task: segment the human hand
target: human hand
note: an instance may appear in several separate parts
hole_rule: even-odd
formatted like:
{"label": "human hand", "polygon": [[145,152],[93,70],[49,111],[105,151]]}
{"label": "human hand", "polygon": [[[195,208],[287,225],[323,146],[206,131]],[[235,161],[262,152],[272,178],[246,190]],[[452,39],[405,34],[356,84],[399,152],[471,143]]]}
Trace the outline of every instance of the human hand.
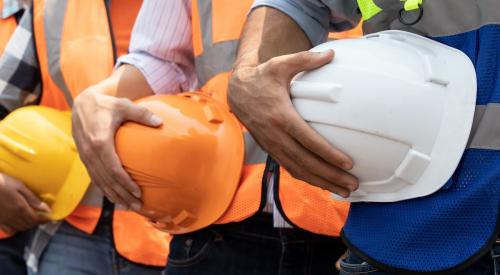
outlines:
{"label": "human hand", "polygon": [[74,100],[72,118],[73,124],[73,135],[82,160],[86,167],[91,179],[103,192],[108,199],[117,204],[139,211],[141,207],[141,190],[124,169],[116,152],[114,138],[117,130],[124,121],[132,121],[152,127],[159,127],[162,123],[162,119],[154,114],[144,107],[136,105],[131,100],[107,95],[102,91],[106,89],[104,86],[96,85],[83,92]]}
{"label": "human hand", "polygon": [[51,210],[47,204],[43,202],[21,182],[4,174],[0,174],[0,228],[6,233],[11,234],[17,231],[22,231],[30,229],[39,224],[45,223],[49,221],[44,214],[48,214]]}
{"label": "human hand", "polygon": [[299,72],[318,68],[330,62],[334,55],[333,51],[318,53],[304,51],[297,53],[275,57],[266,62],[256,66],[236,66],[229,83],[228,101],[232,110],[249,131],[262,148],[267,152],[294,177],[347,198],[358,186],[358,180],[346,171],[353,168],[353,162],[347,155],[332,146],[306,123],[295,110],[290,98],[290,83],[293,77]]}

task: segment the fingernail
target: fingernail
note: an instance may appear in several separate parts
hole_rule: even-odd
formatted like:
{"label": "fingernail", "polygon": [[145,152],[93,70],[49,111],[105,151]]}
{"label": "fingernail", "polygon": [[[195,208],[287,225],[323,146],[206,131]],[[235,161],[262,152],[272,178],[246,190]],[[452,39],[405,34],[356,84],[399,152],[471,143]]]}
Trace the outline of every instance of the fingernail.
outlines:
{"label": "fingernail", "polygon": [[163,123],[163,119],[157,115],[153,114],[154,115],[151,115],[150,119],[150,123],[154,125],[161,125]]}
{"label": "fingernail", "polygon": [[350,195],[350,193],[344,192],[340,192],[339,195],[344,198],[348,198]]}
{"label": "fingernail", "polygon": [[138,191],[132,193],[136,198],[140,198],[141,197],[141,193]]}
{"label": "fingernail", "polygon": [[153,216],[157,214],[157,212],[153,210],[148,210],[150,211],[146,211],[147,214]]}
{"label": "fingernail", "polygon": [[141,209],[141,204],[139,203],[135,203],[131,204],[131,207],[132,209],[137,211]]}
{"label": "fingernail", "polygon": [[39,204],[39,208],[43,211],[49,213],[51,212],[51,210],[49,206],[44,202],[42,202]]}
{"label": "fingernail", "polygon": [[352,168],[352,164],[347,162],[345,162],[341,164],[342,168],[346,170],[351,170]]}
{"label": "fingernail", "polygon": [[333,50],[327,50],[323,51],[317,53],[321,55],[326,55],[331,54],[329,53]]}

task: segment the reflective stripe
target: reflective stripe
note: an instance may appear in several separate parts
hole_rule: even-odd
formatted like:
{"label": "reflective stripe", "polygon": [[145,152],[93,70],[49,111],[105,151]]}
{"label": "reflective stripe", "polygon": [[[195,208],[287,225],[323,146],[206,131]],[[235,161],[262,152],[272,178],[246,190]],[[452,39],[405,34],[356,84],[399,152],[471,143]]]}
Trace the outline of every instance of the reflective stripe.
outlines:
{"label": "reflective stripe", "polygon": [[73,99],[71,94],[62,74],[60,59],[61,50],[60,47],[61,38],[63,30],[66,8],[67,4],[67,0],[46,0],[44,8],[44,30],[47,53],[48,67],[51,77],[55,83],[63,92],[68,105],[72,106]]}
{"label": "reflective stripe", "polygon": [[226,72],[230,72],[235,61],[236,57],[236,53],[238,45],[238,41],[234,40],[228,41],[209,46],[204,46],[203,53],[195,58],[195,63],[198,80],[199,87],[203,87],[211,78],[221,73]]}
{"label": "reflective stripe", "polygon": [[500,103],[491,103],[487,105],[477,105],[474,117],[474,121],[468,145],[467,146],[468,148],[500,150]]}
{"label": "reflective stripe", "polygon": [[[500,1],[496,0],[481,0],[477,1],[467,0],[453,0],[423,1],[422,5],[424,12],[422,19],[417,24],[410,26],[404,26],[398,19],[398,12],[404,7],[404,3],[396,0],[373,0],[382,11],[369,19],[365,19],[363,29],[366,34],[389,29],[394,29],[405,30],[434,37],[452,35],[466,32],[477,29],[482,26],[487,24],[500,23]],[[413,16],[411,11],[407,16]]]}
{"label": "reflective stripe", "polygon": [[102,207],[103,198],[103,194],[101,190],[93,183],[92,183],[87,190],[85,195],[80,204],[81,205],[91,206],[96,207]]}
{"label": "reflective stripe", "polygon": [[363,20],[368,20],[377,14],[382,11],[374,2],[373,0],[357,0],[360,11],[361,11]]}
{"label": "reflective stripe", "polygon": [[198,80],[198,86],[202,87],[213,77],[221,73],[231,71],[236,58],[236,53],[239,41],[236,40],[226,41],[214,44],[212,40],[212,1],[198,0],[198,7],[202,36],[203,53],[195,58],[195,64]]}
{"label": "reflective stripe", "polygon": [[254,164],[265,163],[267,158],[267,153],[260,148],[260,147],[247,130],[246,132],[244,132],[245,154],[245,165]]}
{"label": "reflective stripe", "polygon": [[201,31],[203,48],[212,46],[212,1],[201,0],[197,0],[198,2],[199,19]]}

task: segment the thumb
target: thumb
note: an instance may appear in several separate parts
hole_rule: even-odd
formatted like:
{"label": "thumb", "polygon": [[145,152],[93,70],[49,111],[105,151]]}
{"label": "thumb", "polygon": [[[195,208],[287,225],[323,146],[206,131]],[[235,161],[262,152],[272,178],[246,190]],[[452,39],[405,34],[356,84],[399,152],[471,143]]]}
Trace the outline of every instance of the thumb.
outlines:
{"label": "thumb", "polygon": [[147,126],[155,127],[159,127],[163,123],[163,119],[159,116],[150,111],[146,108],[135,104],[130,101],[126,101],[124,108],[124,119],[129,121],[133,121]]}
{"label": "thumb", "polygon": [[280,68],[274,68],[286,75],[290,79],[297,74],[303,71],[313,70],[322,66],[333,60],[334,54],[334,50],[328,50],[321,52],[315,52],[305,51],[293,54],[281,56],[275,58],[274,62],[272,62],[272,66],[277,66]]}
{"label": "thumb", "polygon": [[21,185],[18,186],[18,190],[20,194],[24,197],[26,201],[31,207],[35,209],[43,212],[50,213],[51,211],[50,207],[44,202],[42,201],[31,191],[28,188],[21,184]]}

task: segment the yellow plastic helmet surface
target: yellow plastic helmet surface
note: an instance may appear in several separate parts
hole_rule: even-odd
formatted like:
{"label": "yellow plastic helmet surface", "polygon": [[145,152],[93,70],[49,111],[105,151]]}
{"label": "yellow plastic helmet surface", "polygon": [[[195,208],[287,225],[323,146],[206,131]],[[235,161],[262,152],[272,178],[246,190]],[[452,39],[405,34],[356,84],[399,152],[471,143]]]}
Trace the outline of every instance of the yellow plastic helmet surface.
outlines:
{"label": "yellow plastic helmet surface", "polygon": [[175,96],[154,96],[142,99],[136,102],[163,118],[164,122],[160,128],[153,128],[130,122],[124,124],[118,131],[115,139],[117,152],[125,168],[137,184],[141,187],[142,193],[143,210],[155,212],[153,220],[158,228],[173,234],[180,234],[194,231],[210,225],[223,215],[229,206],[237,189],[243,164],[244,146],[242,131],[237,119],[212,98],[196,93],[186,93]]}
{"label": "yellow plastic helmet surface", "polygon": [[70,214],[76,207],[83,197],[90,183],[90,179],[83,164],[80,160],[71,133],[71,113],[40,106],[28,106],[17,110],[8,115],[4,120],[0,121],[0,172],[4,173],[21,181],[51,207],[52,211],[47,218],[53,220],[61,220]]}

